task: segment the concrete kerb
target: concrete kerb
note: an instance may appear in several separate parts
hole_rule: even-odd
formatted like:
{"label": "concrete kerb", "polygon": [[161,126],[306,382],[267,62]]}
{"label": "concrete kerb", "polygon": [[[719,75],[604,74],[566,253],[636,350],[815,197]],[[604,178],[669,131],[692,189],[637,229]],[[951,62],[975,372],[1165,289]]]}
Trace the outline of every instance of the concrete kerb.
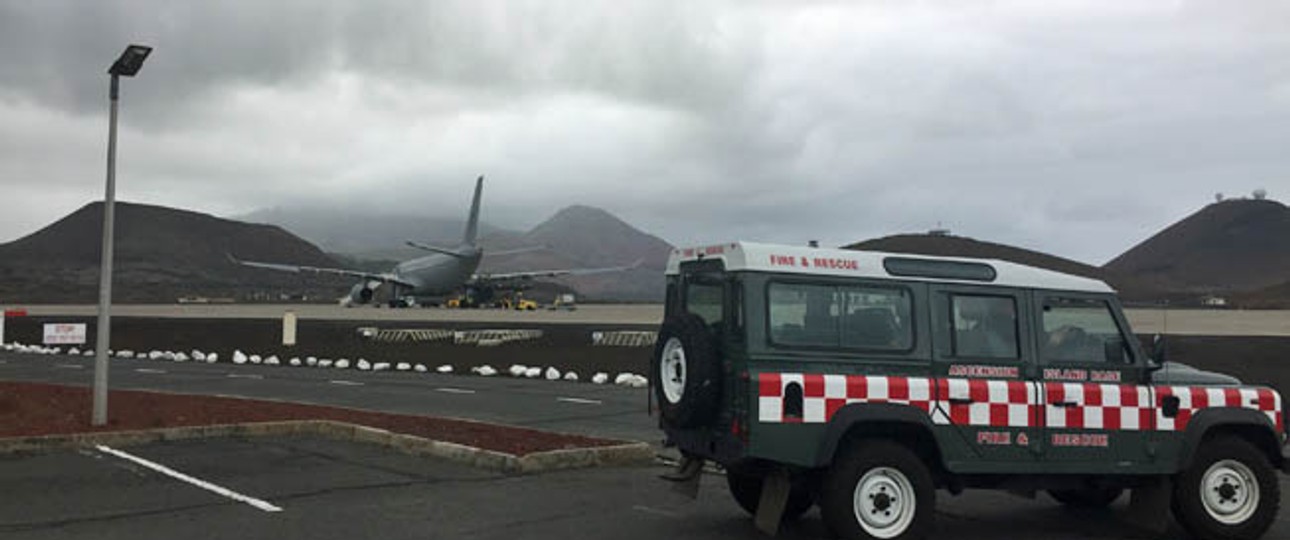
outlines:
{"label": "concrete kerb", "polygon": [[608,446],[567,449],[533,453],[521,456],[454,443],[423,438],[360,425],[326,420],[303,420],[165,428],[141,430],[0,438],[0,455],[20,453],[75,449],[93,445],[129,446],[159,442],[224,437],[238,437],[312,435],[338,440],[373,444],[412,455],[431,457],[482,469],[510,474],[531,474],[555,470],[645,464],[654,460],[654,452],[647,443],[639,442]]}

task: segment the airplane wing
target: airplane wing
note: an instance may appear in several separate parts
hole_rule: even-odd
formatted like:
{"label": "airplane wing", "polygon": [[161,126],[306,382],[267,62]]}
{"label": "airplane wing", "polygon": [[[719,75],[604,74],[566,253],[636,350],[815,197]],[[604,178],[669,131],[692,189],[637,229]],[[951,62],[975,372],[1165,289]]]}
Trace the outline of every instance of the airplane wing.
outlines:
{"label": "airplane wing", "polygon": [[270,263],[240,260],[229,254],[228,256],[231,261],[237,264],[250,267],[295,273],[329,274],[334,275],[348,276],[391,283],[406,287],[416,287],[412,284],[405,282],[393,274],[389,273],[376,273],[344,269],[327,268]]}
{"label": "airplane wing", "polygon": [[477,273],[471,277],[472,282],[497,282],[517,280],[524,280],[542,277],[553,277],[565,275],[588,275],[602,273],[623,271],[633,269],[640,266],[644,260],[637,260],[632,265],[610,267],[545,270],[499,273]]}

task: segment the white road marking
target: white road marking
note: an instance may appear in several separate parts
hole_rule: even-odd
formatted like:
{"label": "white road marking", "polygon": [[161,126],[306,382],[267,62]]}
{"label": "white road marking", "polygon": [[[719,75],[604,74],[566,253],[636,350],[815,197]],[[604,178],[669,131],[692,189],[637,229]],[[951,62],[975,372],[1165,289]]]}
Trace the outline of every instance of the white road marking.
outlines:
{"label": "white road marking", "polygon": [[127,460],[150,469],[228,498],[245,503],[266,512],[279,512],[283,509],[266,501],[244,495],[225,488],[179,472],[157,463],[102,445],[95,445],[99,451]]}
{"label": "white road marking", "polygon": [[330,380],[329,382],[332,384],[351,386],[362,386],[364,383],[354,381],[344,380]]}
{"label": "white road marking", "polygon": [[57,364],[53,367],[59,368],[70,369],[83,369],[84,366],[77,364]]}
{"label": "white road marking", "polygon": [[570,403],[583,404],[599,405],[603,403],[602,401],[598,400],[580,398],[566,397],[557,397],[556,400],[558,401]]}
{"label": "white road marking", "polygon": [[263,375],[253,374],[233,374],[231,373],[226,376],[230,378],[251,379],[260,380],[264,378]]}
{"label": "white road marking", "polygon": [[133,370],[139,373],[158,374],[165,374],[166,372],[165,370],[149,368],[137,368]]}
{"label": "white road marking", "polygon": [[446,387],[434,389],[439,392],[454,394],[474,394],[477,392],[475,390],[465,389]]}

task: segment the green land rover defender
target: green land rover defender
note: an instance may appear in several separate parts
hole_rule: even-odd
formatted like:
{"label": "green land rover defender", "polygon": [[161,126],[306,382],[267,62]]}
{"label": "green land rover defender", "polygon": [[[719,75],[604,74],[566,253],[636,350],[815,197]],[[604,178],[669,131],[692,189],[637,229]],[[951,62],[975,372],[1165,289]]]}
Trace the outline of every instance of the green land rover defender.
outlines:
{"label": "green land rover defender", "polygon": [[1045,491],[1067,505],[1106,506],[1130,490],[1130,515],[1146,527],[1163,530],[1171,513],[1190,534],[1200,539],[1255,539],[1276,519],[1280,498],[1277,470],[1290,471],[1284,405],[1277,391],[1149,357],[1129,327],[1113,290],[1101,281],[1005,262],[746,243],[732,243],[676,250],[668,263],[666,312],[652,360],[651,383],[666,441],[682,453],[679,469],[666,477],[696,491],[706,460],[722,465],[733,498],[769,532],[818,503],[826,526],[841,538],[922,539],[931,529],[937,490],[1000,489],[1029,494]]}

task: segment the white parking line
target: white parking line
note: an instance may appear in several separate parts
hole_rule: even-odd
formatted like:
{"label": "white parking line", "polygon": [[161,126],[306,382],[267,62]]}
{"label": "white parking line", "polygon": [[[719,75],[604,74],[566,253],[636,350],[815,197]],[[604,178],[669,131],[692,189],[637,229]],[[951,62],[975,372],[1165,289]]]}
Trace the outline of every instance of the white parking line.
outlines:
{"label": "white parking line", "polygon": [[566,397],[557,397],[556,400],[563,402],[581,404],[588,404],[599,405],[603,403],[602,401],[598,400],[580,398]]}
{"label": "white parking line", "polygon": [[57,364],[53,367],[59,368],[70,369],[83,369],[84,366],[77,364]]}
{"label": "white parking line", "polygon": [[228,489],[176,471],[165,466],[103,445],[95,445],[99,451],[130,461],[142,466],[228,498],[245,503],[266,512],[279,512],[283,509],[268,502],[237,493]]}
{"label": "white parking line", "polygon": [[150,368],[137,368],[133,370],[139,373],[156,374],[165,374],[166,372],[165,370]]}
{"label": "white parking line", "polygon": [[263,375],[253,374],[235,374],[231,373],[226,376],[230,378],[249,379],[260,380],[264,378]]}
{"label": "white parking line", "polygon": [[330,380],[329,382],[332,384],[351,386],[361,386],[365,383],[355,381],[343,380]]}
{"label": "white parking line", "polygon": [[446,387],[434,389],[439,392],[454,394],[474,394],[477,392],[475,390],[465,389]]}

